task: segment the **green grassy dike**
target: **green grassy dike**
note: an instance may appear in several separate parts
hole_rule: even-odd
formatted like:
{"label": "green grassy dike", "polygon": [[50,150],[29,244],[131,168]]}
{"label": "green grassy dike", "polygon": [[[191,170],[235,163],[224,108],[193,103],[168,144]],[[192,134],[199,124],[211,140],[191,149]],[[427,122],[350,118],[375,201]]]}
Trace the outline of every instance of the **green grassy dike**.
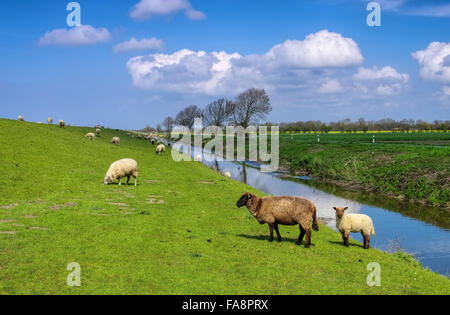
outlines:
{"label": "green grassy dike", "polygon": [[[293,245],[298,233],[298,227],[280,227],[284,240],[281,244],[268,242],[268,228],[257,223],[246,210],[236,208],[235,203],[243,191],[259,192],[241,183],[226,179],[200,163],[175,163],[169,154],[156,156],[153,147],[146,141],[127,137],[125,132],[104,129],[101,137],[92,142],[82,137],[93,128],[59,127],[4,120],[0,120],[0,163],[2,170],[0,181],[0,294],[450,294],[450,279],[423,269],[415,260],[401,254],[389,254],[373,249],[365,251],[358,242],[352,241],[350,248],[344,248],[339,234],[321,224],[319,232],[313,232],[311,249]],[[135,158],[140,168],[138,186],[103,186],[103,178],[110,163],[121,158]],[[81,264],[81,287],[68,287],[65,280],[70,272],[65,268],[71,261]],[[381,287],[367,287],[367,264],[377,261],[381,266]],[[112,136],[122,137],[121,146],[109,145]]]}

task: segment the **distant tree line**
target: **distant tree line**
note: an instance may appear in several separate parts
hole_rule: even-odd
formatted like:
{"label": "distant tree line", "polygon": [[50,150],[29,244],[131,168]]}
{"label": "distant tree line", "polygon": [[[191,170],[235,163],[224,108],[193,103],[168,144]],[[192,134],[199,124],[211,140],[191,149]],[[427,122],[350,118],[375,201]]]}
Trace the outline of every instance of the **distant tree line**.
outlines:
{"label": "distant tree line", "polygon": [[267,123],[265,125],[275,125],[280,126],[280,132],[287,132],[320,133],[328,133],[332,131],[335,131],[343,133],[352,133],[374,131],[411,132],[415,131],[419,132],[444,131],[450,131],[450,120],[437,120],[430,122],[420,120],[406,119],[397,121],[389,118],[374,121],[372,120],[366,121],[363,117],[356,121],[355,122],[348,118],[347,119],[335,122],[327,123],[317,120],[305,121],[301,121],[289,123],[284,122],[279,124]]}
{"label": "distant tree line", "polygon": [[[221,98],[214,101],[202,108],[196,105],[190,105],[183,109],[174,117],[170,116],[166,117],[162,123],[153,128],[148,126],[141,131],[147,132],[171,132],[176,125],[185,126],[192,129],[196,118],[203,118],[203,127],[213,126],[224,127],[228,125],[241,126],[245,128],[251,125],[256,125],[261,124],[272,110],[271,102],[269,97],[264,89],[251,88],[237,96],[235,100],[230,100],[225,98]],[[450,120],[436,120],[429,122],[421,120],[405,119],[397,121],[389,118],[377,120],[367,120],[361,118],[355,122],[348,118],[335,122],[328,123],[317,120],[275,123],[267,122],[263,124],[267,126],[280,126],[280,132],[325,133],[333,132],[352,133],[375,131],[408,132],[431,132],[435,130],[448,132],[450,129]]]}

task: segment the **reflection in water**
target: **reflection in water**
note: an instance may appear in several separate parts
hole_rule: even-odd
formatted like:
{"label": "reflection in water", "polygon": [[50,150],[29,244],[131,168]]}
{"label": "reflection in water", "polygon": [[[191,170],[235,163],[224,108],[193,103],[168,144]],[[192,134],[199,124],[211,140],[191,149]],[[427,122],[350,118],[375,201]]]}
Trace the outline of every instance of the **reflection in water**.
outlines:
{"label": "reflection in water", "polygon": [[[450,243],[449,214],[442,210],[402,203],[394,200],[381,199],[375,195],[358,192],[350,192],[328,185],[321,184],[310,180],[290,178],[283,173],[260,173],[257,163],[249,162],[239,162],[219,161],[210,153],[204,152],[203,163],[221,173],[230,172],[233,179],[247,184],[270,195],[284,195],[299,196],[311,200],[316,206],[318,210],[318,217],[328,226],[335,229],[335,214],[333,208],[335,206],[343,207],[348,206],[350,213],[363,213],[372,217],[377,235],[372,238],[371,246],[386,251],[391,248],[394,240],[403,250],[413,254],[425,267],[450,277]],[[362,242],[362,238],[359,234],[352,234],[352,238]],[[340,242],[340,236],[336,235],[336,241]]]}

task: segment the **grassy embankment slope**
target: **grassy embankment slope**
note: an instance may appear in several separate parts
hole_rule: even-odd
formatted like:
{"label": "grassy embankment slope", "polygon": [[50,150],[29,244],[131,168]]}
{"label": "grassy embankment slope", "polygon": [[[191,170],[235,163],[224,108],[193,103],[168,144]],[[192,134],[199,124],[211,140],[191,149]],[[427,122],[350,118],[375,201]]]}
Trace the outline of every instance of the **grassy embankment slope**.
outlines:
{"label": "grassy embankment slope", "polygon": [[376,134],[376,144],[372,143],[372,134],[361,134],[341,135],[337,134],[321,135],[321,141],[318,145],[316,135],[297,135],[292,137],[284,134],[280,138],[280,154],[281,164],[292,172],[303,175],[309,175],[321,180],[335,183],[341,186],[355,186],[386,195],[419,201],[433,205],[450,208],[450,133],[429,133],[425,134]]}
{"label": "grassy embankment slope", "polygon": [[[235,203],[243,191],[256,191],[245,185],[225,178],[199,163],[174,163],[169,153],[157,157],[148,141],[129,138],[123,131],[103,130],[102,137],[90,142],[82,136],[93,129],[70,127],[62,129],[55,126],[39,125],[0,119],[0,163],[2,170],[0,181],[0,294],[274,294],[310,294],[314,293],[345,294],[399,294],[450,293],[450,280],[421,268],[416,262],[402,255],[392,255],[376,250],[364,251],[359,243],[352,241],[350,248],[343,248],[339,234],[321,225],[321,231],[313,234],[313,246],[309,249],[293,245],[299,230],[295,227],[280,227],[285,238],[283,243],[268,243],[268,227],[259,225],[244,209],[237,210]],[[139,186],[103,186],[103,177],[111,162],[124,157],[136,158],[140,165]],[[82,286],[77,289],[66,286],[67,265],[72,262],[81,264]],[[366,283],[367,272],[366,267],[369,262],[378,262],[382,269],[381,287],[369,288]],[[116,135],[122,138],[121,146],[110,145],[109,140]]]}

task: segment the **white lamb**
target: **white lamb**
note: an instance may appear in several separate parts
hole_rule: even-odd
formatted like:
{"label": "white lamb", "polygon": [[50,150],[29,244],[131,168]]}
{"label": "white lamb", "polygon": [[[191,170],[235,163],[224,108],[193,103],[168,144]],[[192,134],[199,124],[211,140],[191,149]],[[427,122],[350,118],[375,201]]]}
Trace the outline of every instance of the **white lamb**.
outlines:
{"label": "white lamb", "polygon": [[345,211],[349,208],[339,208],[333,207],[336,212],[336,228],[340,231],[343,238],[344,244],[347,247],[349,247],[349,236],[350,232],[355,233],[361,233],[363,237],[364,241],[364,248],[369,250],[370,244],[370,235],[375,235],[375,231],[372,220],[369,216],[362,214],[346,214]]}
{"label": "white lamb", "polygon": [[194,160],[197,162],[202,162],[202,156],[201,155],[197,155]]}
{"label": "white lamb", "polygon": [[223,174],[226,178],[231,179],[232,179],[232,174],[231,173],[227,171],[228,172],[224,172]]}
{"label": "white lamb", "polygon": [[156,149],[156,153],[157,155],[162,153],[165,152],[166,148],[164,144],[159,144],[161,145],[158,145]]}
{"label": "white lamb", "polygon": [[119,187],[121,184],[121,180],[123,177],[127,177],[127,186],[132,175],[135,181],[134,185],[137,186],[138,169],[138,165],[136,161],[132,159],[123,159],[113,163],[110,167],[106,175],[104,180],[104,184],[107,185],[112,183],[116,180],[118,180]]}
{"label": "white lamb", "polygon": [[94,140],[95,138],[95,134],[93,133],[89,133],[85,135],[85,138],[87,138],[91,140]]}
{"label": "white lamb", "polygon": [[120,145],[120,138],[116,137],[113,137],[111,141],[111,144]]}
{"label": "white lamb", "polygon": [[100,136],[101,132],[101,129],[99,128],[97,128],[96,131],[97,136]]}

